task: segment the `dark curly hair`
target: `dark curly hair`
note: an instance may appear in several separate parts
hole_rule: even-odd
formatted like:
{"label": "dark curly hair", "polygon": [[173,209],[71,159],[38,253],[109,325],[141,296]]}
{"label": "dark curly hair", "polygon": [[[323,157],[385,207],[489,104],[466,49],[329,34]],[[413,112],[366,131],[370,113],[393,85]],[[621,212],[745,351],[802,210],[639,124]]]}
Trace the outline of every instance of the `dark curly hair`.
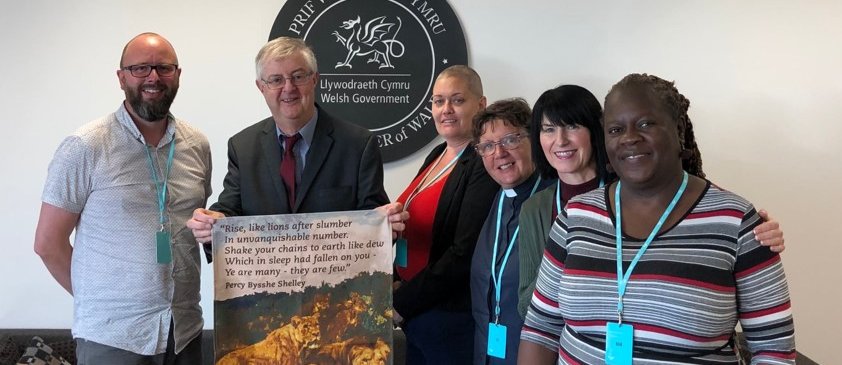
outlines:
{"label": "dark curly hair", "polygon": [[544,118],[556,126],[577,125],[584,127],[589,131],[592,156],[595,162],[597,179],[606,183],[613,180],[614,176],[608,172],[607,167],[608,161],[605,149],[604,134],[601,123],[602,109],[598,99],[589,91],[581,86],[573,85],[562,85],[555,88],[545,91],[534,104],[530,132],[530,137],[533,151],[532,155],[537,169],[544,178],[558,178],[558,173],[549,163],[542,149],[540,139],[542,124]]}
{"label": "dark curly hair", "polygon": [[681,154],[683,169],[690,174],[703,178],[705,177],[702,167],[701,153],[696,142],[692,123],[688,114],[690,102],[685,96],[681,94],[672,82],[650,74],[629,74],[612,87],[608,95],[617,90],[632,87],[640,87],[646,90],[650,90],[655,97],[661,101],[662,105],[676,123],[679,137],[682,141],[682,149]]}

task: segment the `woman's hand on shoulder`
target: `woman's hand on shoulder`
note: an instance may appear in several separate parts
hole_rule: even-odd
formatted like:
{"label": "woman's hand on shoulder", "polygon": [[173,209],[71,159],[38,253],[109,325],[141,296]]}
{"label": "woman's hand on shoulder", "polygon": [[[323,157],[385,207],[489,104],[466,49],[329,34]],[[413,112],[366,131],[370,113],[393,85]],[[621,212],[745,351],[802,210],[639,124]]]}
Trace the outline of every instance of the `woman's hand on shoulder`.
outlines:
{"label": "woman's hand on shoulder", "polygon": [[785,251],[785,242],[783,232],[778,221],[771,217],[766,210],[761,209],[757,212],[764,221],[764,222],[756,227],[753,232],[757,241],[764,246],[768,246],[771,251],[779,253]]}

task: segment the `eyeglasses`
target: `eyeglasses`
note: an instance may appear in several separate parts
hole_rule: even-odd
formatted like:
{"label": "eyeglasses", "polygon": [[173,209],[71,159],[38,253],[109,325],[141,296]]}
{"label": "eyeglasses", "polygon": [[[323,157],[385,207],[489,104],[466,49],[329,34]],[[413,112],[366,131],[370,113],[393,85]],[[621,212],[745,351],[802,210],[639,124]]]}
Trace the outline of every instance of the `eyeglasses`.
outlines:
{"label": "eyeglasses", "polygon": [[525,133],[514,133],[505,136],[496,142],[486,142],[475,145],[474,148],[481,157],[485,157],[493,154],[496,150],[496,146],[499,145],[506,150],[512,150],[518,148],[522,139],[528,135]]}
{"label": "eyeglasses", "polygon": [[149,76],[153,69],[157,72],[158,76],[165,77],[172,76],[178,68],[178,64],[159,64],[155,65],[143,64],[138,65],[132,65],[120,68],[123,70],[128,70],[132,76],[140,78]]}
{"label": "eyeglasses", "polygon": [[274,75],[266,79],[261,79],[266,86],[270,89],[280,89],[286,84],[286,80],[290,80],[293,84],[297,86],[305,84],[315,72],[310,72],[303,72],[295,73],[288,77],[280,75]]}
{"label": "eyeglasses", "polygon": [[453,96],[449,98],[438,96],[433,96],[430,101],[434,106],[438,107],[442,107],[445,103],[445,102],[449,100],[451,105],[456,107],[463,105],[467,101],[465,97],[459,96]]}

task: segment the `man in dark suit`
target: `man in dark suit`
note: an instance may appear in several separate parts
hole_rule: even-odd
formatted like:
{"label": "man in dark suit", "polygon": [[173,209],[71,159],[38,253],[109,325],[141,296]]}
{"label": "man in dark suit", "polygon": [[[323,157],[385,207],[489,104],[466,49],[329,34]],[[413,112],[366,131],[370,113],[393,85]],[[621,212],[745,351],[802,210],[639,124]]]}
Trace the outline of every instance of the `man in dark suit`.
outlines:
{"label": "man in dark suit", "polygon": [[379,207],[388,213],[393,230],[400,231],[408,215],[399,203],[390,204],[383,187],[383,170],[381,157],[374,137],[368,130],[336,119],[315,104],[315,88],[319,78],[315,56],[310,48],[300,39],[281,37],[266,43],[256,57],[257,78],[256,85],[263,95],[273,116],[253,125],[234,135],[228,142],[229,166],[218,201],[209,209],[196,209],[191,220],[186,223],[200,243],[210,242],[212,226],[218,218],[226,216],[261,215],[374,209]]}

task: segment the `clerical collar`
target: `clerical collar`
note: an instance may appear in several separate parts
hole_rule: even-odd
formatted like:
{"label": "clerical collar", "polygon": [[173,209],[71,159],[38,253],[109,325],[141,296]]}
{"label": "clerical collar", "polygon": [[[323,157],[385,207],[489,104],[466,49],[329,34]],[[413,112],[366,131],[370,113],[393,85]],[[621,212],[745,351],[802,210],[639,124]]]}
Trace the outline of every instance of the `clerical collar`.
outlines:
{"label": "clerical collar", "polygon": [[506,197],[511,198],[515,197],[519,195],[524,194],[528,195],[532,188],[535,182],[538,177],[538,173],[533,173],[530,177],[520,184],[512,188],[507,189],[503,189],[503,193],[504,193]]}

